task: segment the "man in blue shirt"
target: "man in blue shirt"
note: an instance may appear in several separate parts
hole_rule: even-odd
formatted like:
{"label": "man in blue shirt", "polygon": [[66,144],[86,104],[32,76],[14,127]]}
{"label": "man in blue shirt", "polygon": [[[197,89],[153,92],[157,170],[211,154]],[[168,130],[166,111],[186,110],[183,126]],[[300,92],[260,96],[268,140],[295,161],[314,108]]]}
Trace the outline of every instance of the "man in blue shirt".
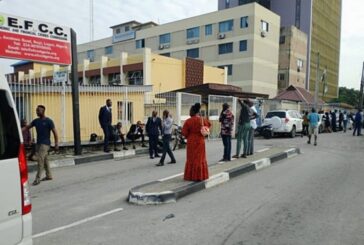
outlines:
{"label": "man in blue shirt", "polygon": [[[36,177],[32,185],[36,185],[40,184],[40,181],[53,180],[48,159],[48,152],[50,148],[51,143],[50,138],[50,132],[52,131],[55,141],[55,150],[58,150],[58,135],[53,122],[51,119],[45,116],[45,106],[41,105],[38,105],[36,111],[38,118],[33,120],[30,124],[26,126],[22,129],[23,131],[28,130],[33,127],[37,128],[36,129],[37,135],[36,152],[38,164],[38,169]],[[46,173],[46,177],[42,179],[41,178],[42,173],[45,168]]]}
{"label": "man in blue shirt", "polygon": [[308,137],[309,139],[307,143],[310,144],[311,142],[311,137],[313,133],[314,135],[314,143],[315,147],[317,145],[318,129],[318,123],[320,119],[319,115],[318,114],[314,108],[312,108],[311,112],[308,116],[309,126],[309,133]]}
{"label": "man in blue shirt", "polygon": [[359,109],[357,113],[355,114],[354,123],[355,124],[354,127],[353,135],[354,137],[356,132],[357,132],[357,136],[361,136],[362,134],[361,135],[361,130],[362,124],[361,126],[362,118],[361,111],[363,110]]}

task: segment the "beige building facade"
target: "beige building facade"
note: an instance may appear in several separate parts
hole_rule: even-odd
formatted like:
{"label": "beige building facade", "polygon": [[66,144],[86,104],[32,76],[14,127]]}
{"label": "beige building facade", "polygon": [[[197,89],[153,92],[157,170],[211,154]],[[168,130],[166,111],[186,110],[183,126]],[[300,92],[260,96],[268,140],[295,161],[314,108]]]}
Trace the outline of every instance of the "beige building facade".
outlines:
{"label": "beige building facade", "polygon": [[278,88],[280,92],[286,89],[291,85],[298,87],[305,88],[306,75],[307,55],[307,36],[304,32],[293,26],[288,27],[282,27],[281,30],[280,40],[279,65],[278,84]]}
{"label": "beige building facade", "polygon": [[[206,65],[217,67],[226,67],[228,84],[238,86],[247,92],[268,94],[273,98],[277,93],[278,87],[277,83],[278,69],[280,17],[274,13],[256,3],[252,3],[234,8],[214,12],[182,20],[160,25],[151,22],[143,24],[133,21],[111,27],[113,32],[111,37],[84,44],[78,45],[78,58],[81,63],[85,59],[90,65],[104,56],[108,58],[119,58],[122,52],[133,53],[143,52],[143,48],[149,48],[155,53],[179,59],[189,57],[203,60]],[[149,83],[144,81],[146,85]]]}

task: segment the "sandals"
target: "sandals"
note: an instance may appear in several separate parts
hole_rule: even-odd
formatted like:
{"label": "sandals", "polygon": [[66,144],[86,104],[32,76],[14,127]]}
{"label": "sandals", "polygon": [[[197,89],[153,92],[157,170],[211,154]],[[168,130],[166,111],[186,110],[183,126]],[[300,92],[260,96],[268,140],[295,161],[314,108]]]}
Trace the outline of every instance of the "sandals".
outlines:
{"label": "sandals", "polygon": [[40,180],[42,181],[46,181],[53,180],[53,178],[49,177],[45,177]]}
{"label": "sandals", "polygon": [[40,184],[40,180],[39,179],[35,179],[33,183],[31,184],[34,186],[39,185]]}

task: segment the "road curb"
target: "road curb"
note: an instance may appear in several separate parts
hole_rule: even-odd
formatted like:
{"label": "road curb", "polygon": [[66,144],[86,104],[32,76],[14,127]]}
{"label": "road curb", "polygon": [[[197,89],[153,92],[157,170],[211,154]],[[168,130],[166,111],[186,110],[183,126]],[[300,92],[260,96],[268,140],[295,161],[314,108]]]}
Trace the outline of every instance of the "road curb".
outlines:
{"label": "road curb", "polygon": [[[69,166],[73,166],[77,165],[90,163],[99,161],[110,160],[115,159],[113,160],[118,160],[129,159],[135,157],[139,155],[147,154],[148,153],[148,149],[137,149],[135,150],[130,150],[117,152],[107,153],[103,153],[95,155],[90,156],[66,158],[61,159],[51,160],[49,161],[50,167],[51,168],[56,168]],[[35,163],[31,163],[33,164],[28,164],[28,171],[29,173],[37,171],[37,164]]]}
{"label": "road curb", "polygon": [[[139,205],[148,205],[155,204],[153,205],[168,203],[175,203],[178,199],[193,193],[219,185],[227,182],[231,179],[236,177],[253,171],[257,171],[269,167],[273,164],[285,159],[291,158],[300,154],[300,148],[292,148],[285,151],[248,163],[241,166],[230,169],[212,176],[207,180],[199,182],[185,182],[186,184],[175,189],[158,192],[150,192],[144,193],[140,191],[143,187],[160,183],[170,180],[171,178],[166,178],[141,185],[135,187],[129,190],[128,201],[131,203]],[[172,178],[181,178],[181,174],[178,174]]]}

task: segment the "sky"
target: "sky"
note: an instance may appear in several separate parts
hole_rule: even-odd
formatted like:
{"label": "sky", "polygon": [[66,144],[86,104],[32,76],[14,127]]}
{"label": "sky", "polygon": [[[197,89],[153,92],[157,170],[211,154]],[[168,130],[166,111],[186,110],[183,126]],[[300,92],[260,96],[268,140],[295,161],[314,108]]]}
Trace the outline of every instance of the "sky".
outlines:
{"label": "sky", "polygon": [[[153,21],[159,24],[163,24],[169,22],[203,14],[217,10],[217,0],[145,0],[141,1],[131,0],[94,0],[94,40],[112,36],[110,26],[133,20],[144,22]],[[44,21],[54,23],[59,25],[71,27],[76,31],[79,44],[90,41],[90,0],[0,0],[0,12]],[[351,88],[359,89],[364,59],[364,33],[362,25],[364,22],[364,15],[361,13],[364,8],[364,0],[343,0],[343,5],[342,18],[341,45],[339,85]],[[10,64],[15,63],[14,60],[6,60],[0,58],[0,67],[2,71],[8,72],[12,71]]]}

